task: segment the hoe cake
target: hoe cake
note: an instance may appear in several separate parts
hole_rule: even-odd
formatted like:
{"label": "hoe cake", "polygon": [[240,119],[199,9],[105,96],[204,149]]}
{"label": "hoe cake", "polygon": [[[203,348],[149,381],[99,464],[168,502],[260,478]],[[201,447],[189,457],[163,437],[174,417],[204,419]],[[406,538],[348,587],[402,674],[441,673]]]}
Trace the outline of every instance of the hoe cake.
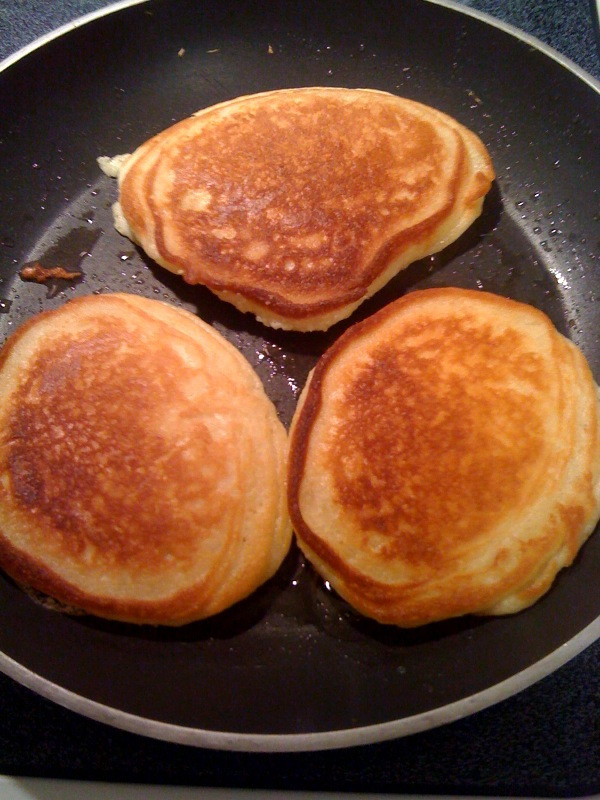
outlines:
{"label": "hoe cake", "polygon": [[321,357],[301,397],[291,432],[288,483],[289,509],[299,544],[320,574],[358,611],[381,622],[410,627],[465,614],[512,614],[530,605],[549,589],[558,571],[571,563],[600,517],[600,412],[598,390],[581,350],[557,332],[547,317],[533,307],[490,294],[450,288],[412,292],[349,330]]}
{"label": "hoe cake", "polygon": [[245,598],[276,571],[288,550],[292,534],[285,503],[285,464],[288,438],[256,374],[242,355],[216,331],[186,311],[128,294],[87,296],[28,320],[0,350],[0,565],[19,585],[58,600],[61,605],[99,616],[136,623],[178,625],[212,615]]}
{"label": "hoe cake", "polygon": [[274,91],[237,98],[203,110],[151,138],[128,157],[121,156],[117,162],[101,157],[101,166],[119,176],[119,200],[114,209],[117,229],[140,245],[153,260],[191,284],[202,284],[242,311],[249,311],[268,326],[299,330],[325,329],[348,315],[410,263],[438,251],[458,238],[481,213],[483,200],[495,178],[489,156],[479,137],[449,116],[430,107],[380,91],[366,89],[304,88]]}

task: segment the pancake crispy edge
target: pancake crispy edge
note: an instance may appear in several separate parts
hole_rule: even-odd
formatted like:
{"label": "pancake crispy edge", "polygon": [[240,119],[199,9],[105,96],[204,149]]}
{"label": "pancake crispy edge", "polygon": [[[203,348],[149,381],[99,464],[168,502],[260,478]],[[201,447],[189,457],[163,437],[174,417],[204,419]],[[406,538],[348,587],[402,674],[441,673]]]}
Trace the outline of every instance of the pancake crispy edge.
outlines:
{"label": "pancake crispy edge", "polygon": [[53,597],[61,603],[103,617],[137,623],[179,625],[215,614],[249,595],[276,571],[290,546],[291,530],[285,502],[285,465],[288,437],[259,379],[243,356],[213,329],[188,312],[136,296],[119,294],[84,297],[30,319],[4,344],[0,358],[0,565],[17,583]]}
{"label": "pancake crispy edge", "polygon": [[[532,604],[549,589],[559,569],[569,565],[597,524],[600,513],[600,408],[598,391],[582,352],[557,332],[544,314],[520,303],[484,293],[457,289],[431,289],[413,292],[348,330],[321,358],[304,389],[291,427],[288,472],[288,506],[299,546],[318,571],[358,612],[382,622],[408,628],[464,614],[512,614]],[[352,377],[370,369],[369,347],[387,326],[396,339],[421,337],[419,348],[436,350],[425,316],[410,331],[410,309],[424,309],[430,302],[435,322],[435,304],[491,304],[497,311],[495,326],[511,334],[511,315],[524,313],[540,338],[519,356],[518,337],[507,355],[495,344],[498,374],[497,385],[489,373],[484,380],[502,397],[508,372],[503,373],[502,359],[521,361],[519,379],[506,394],[505,408],[490,399],[479,421],[467,396],[478,391],[455,381],[453,390],[463,397],[460,403],[448,396],[446,409],[439,402],[434,384],[418,389],[420,367],[431,379],[440,368],[408,366],[401,376],[408,387],[405,396],[381,380],[374,395],[365,380],[354,386]],[[524,423],[537,429],[516,446],[510,438]],[[410,453],[400,452],[394,437],[413,442]],[[540,416],[531,405],[531,391],[546,409]],[[474,513],[477,492],[489,514]],[[393,415],[382,399],[387,391],[395,402]],[[507,492],[489,487],[494,478],[506,484]],[[481,419],[503,421],[507,428],[497,429]],[[480,437],[480,449],[467,446],[476,432]],[[349,422],[357,401],[364,411]],[[393,428],[405,422],[403,438]],[[484,343],[471,342],[471,351]]]}
{"label": "pancake crispy edge", "polygon": [[120,199],[115,208],[116,228],[137,242],[156,263],[180,275],[189,283],[202,283],[221,298],[267,325],[297,330],[325,329],[348,315],[410,263],[438,251],[459,237],[480,214],[494,175],[488,152],[478,137],[450,116],[420,103],[377,90],[309,87],[280,90],[241,97],[201,110],[142,144],[119,171]]}

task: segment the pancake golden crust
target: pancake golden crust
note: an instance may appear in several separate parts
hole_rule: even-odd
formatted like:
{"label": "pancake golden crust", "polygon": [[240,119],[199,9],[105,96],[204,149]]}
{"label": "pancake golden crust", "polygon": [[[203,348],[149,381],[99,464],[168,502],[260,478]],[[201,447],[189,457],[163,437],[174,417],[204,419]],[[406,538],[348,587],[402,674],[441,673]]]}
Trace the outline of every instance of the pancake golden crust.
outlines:
{"label": "pancake golden crust", "polygon": [[359,611],[382,622],[409,627],[464,614],[502,614],[522,610],[547,591],[559,570],[571,562],[600,517],[600,414],[597,388],[581,351],[558,333],[542,313],[528,306],[488,294],[456,289],[439,289],[412,293],[347,331],[320,360],[303,392],[292,428],[288,475],[288,505],[300,545],[317,570]]}
{"label": "pancake golden crust", "polygon": [[134,622],[177,625],[214,614],[250,594],[277,569],[289,547],[291,531],[285,507],[286,434],[249,363],[218,333],[187,312],[131,295],[88,296],[31,319],[6,343],[0,354],[0,566],[19,583],[95,615]]}
{"label": "pancake golden crust", "polygon": [[307,88],[276,91],[238,98],[204,110],[155,136],[136,150],[120,170],[119,230],[126,232],[158,263],[181,276],[190,284],[201,283],[243,311],[250,311],[267,325],[301,330],[322,329],[345,317],[409,263],[437,251],[456,239],[478,217],[494,176],[488,153],[478,137],[450,117],[432,108],[380,91],[361,89]]}

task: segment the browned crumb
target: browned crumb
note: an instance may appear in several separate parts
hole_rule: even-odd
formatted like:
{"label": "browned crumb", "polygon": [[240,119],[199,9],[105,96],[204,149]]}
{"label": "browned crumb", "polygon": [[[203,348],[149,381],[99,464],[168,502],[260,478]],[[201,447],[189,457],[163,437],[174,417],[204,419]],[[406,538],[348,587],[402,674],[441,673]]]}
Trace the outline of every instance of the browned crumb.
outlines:
{"label": "browned crumb", "polygon": [[19,274],[22,280],[27,281],[34,281],[39,283],[43,283],[48,280],[53,279],[58,279],[73,280],[82,276],[82,272],[70,271],[66,270],[62,267],[54,267],[46,268],[37,262],[24,265]]}

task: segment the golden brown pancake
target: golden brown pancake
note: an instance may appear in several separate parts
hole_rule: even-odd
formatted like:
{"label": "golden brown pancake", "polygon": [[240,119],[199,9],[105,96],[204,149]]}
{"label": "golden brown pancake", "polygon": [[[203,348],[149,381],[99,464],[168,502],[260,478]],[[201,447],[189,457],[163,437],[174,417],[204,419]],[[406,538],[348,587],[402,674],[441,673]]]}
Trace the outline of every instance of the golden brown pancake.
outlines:
{"label": "golden brown pancake", "polygon": [[570,564],[600,517],[600,412],[598,389],[582,353],[555,329],[547,317],[533,307],[489,294],[449,288],[413,292],[348,330],[320,359],[305,388],[292,426],[288,474],[288,504],[299,544],[316,569],[358,611],[381,622],[410,627],[465,614],[506,614],[524,609],[546,592],[560,569]]}
{"label": "golden brown pancake", "polygon": [[84,297],[30,319],[0,350],[0,566],[20,584],[73,607],[99,616],[138,623],[178,625],[215,614],[250,594],[276,571],[289,548],[291,533],[285,498],[285,465],[288,438],[256,374],[242,355],[216,331],[186,311],[132,295],[118,294]]}
{"label": "golden brown pancake", "polygon": [[449,116],[427,106],[380,91],[361,89],[308,88],[273,91],[239,98],[205,109],[159,134],[138,148],[119,168],[120,197],[114,209],[117,228],[142,246],[150,257],[191,284],[203,284],[242,311],[250,311],[269,326],[300,330],[325,329],[346,316],[408,264],[442,249],[457,238],[479,216],[494,175],[488,152],[478,137]]}

